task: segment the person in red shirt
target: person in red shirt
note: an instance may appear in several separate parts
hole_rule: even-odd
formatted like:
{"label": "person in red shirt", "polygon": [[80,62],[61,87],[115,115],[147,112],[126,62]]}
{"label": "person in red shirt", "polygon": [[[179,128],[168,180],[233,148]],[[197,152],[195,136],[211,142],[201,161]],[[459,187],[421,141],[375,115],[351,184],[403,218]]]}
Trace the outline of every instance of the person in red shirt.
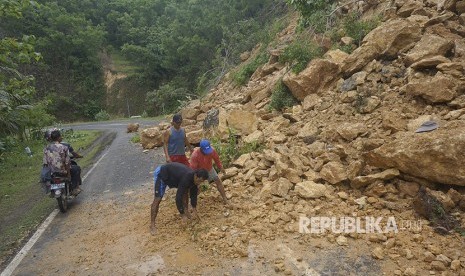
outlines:
{"label": "person in red shirt", "polygon": [[190,159],[190,165],[192,169],[204,169],[208,171],[209,175],[208,182],[215,182],[216,186],[222,197],[224,204],[228,204],[223,184],[216,171],[213,167],[213,160],[221,172],[225,172],[217,152],[210,144],[209,140],[203,139],[200,142],[200,147],[194,149]]}

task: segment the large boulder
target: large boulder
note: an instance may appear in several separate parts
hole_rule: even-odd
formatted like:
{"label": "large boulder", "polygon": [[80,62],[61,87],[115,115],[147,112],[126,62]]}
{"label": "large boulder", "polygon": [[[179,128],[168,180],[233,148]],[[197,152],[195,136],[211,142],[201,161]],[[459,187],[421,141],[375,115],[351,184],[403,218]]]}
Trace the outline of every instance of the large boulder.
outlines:
{"label": "large boulder", "polygon": [[462,124],[449,124],[448,126],[440,127],[436,130],[429,132],[420,133],[408,132],[399,132],[397,139],[370,152],[365,155],[367,163],[374,166],[384,168],[396,168],[403,173],[433,182],[461,186],[465,186],[465,163],[463,159],[463,154],[465,151],[465,126]]}
{"label": "large boulder", "polygon": [[224,134],[228,134],[229,128],[233,129],[237,134],[242,135],[249,135],[257,130],[258,123],[258,119],[256,115],[252,112],[247,111],[239,109],[234,109],[227,111],[223,109],[220,109],[219,120],[219,131]]}
{"label": "large boulder", "polygon": [[404,60],[405,64],[408,66],[416,62],[426,58],[430,58],[436,56],[443,56],[455,46],[454,42],[436,35],[432,34],[425,34],[421,39],[415,46],[414,48],[409,51]]}
{"label": "large boulder", "polygon": [[324,165],[321,170],[320,174],[323,179],[331,184],[337,184],[347,179],[348,178],[347,173],[343,164],[339,162],[335,161],[331,161]]}
{"label": "large boulder", "polygon": [[350,76],[354,73],[359,71],[374,59],[378,59],[381,55],[389,58],[393,57],[397,57],[399,53],[403,53],[413,46],[413,44],[421,39],[421,28],[418,23],[403,19],[395,19],[387,22],[374,29],[363,39],[361,47],[357,48],[351,55],[345,59],[342,69],[344,76]]}
{"label": "large boulder", "polygon": [[324,59],[316,59],[311,61],[306,69],[298,74],[290,73],[284,76],[283,81],[285,85],[289,88],[294,97],[301,101],[303,101],[305,97],[311,94],[317,94],[321,95],[325,90],[324,89],[330,86],[337,79],[340,72],[340,67],[337,63]]}
{"label": "large boulder", "polygon": [[139,128],[139,123],[130,123],[129,125],[128,123],[127,129],[127,133],[137,132]]}
{"label": "large boulder", "polygon": [[281,177],[274,183],[272,184],[275,186],[273,190],[272,189],[271,194],[280,197],[285,197],[288,193],[290,189],[291,189],[293,185],[292,184],[289,180],[286,179]]}
{"label": "large boulder", "polygon": [[440,72],[438,72],[435,76],[431,77],[427,76],[427,77],[415,79],[411,81],[406,85],[402,89],[408,94],[415,96],[419,96],[430,102],[435,103],[441,103],[450,101],[454,99],[457,95],[457,85],[458,81],[453,78],[446,75]]}
{"label": "large boulder", "polygon": [[163,144],[163,134],[164,130],[162,130],[158,127],[152,127],[154,128],[150,128],[144,129],[140,132],[141,144],[144,149],[150,149],[164,145]]}
{"label": "large boulder", "polygon": [[327,191],[327,190],[326,186],[322,184],[318,184],[312,181],[303,181],[305,182],[298,183],[296,184],[294,189],[297,194],[302,198],[307,199],[313,199],[323,197]]}
{"label": "large boulder", "polygon": [[186,136],[191,144],[198,144],[203,138],[207,138],[204,136],[206,136],[204,130],[202,129],[196,128],[198,129],[193,129],[187,132],[186,131]]}

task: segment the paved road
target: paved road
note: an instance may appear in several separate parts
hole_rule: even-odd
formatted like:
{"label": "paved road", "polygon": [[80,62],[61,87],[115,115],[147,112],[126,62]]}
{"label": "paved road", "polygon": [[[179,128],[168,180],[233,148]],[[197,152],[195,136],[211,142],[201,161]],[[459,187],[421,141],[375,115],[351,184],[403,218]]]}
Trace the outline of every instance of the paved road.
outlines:
{"label": "paved road", "polygon": [[82,176],[87,176],[83,180],[83,191],[77,198],[70,202],[68,212],[64,214],[59,213],[30,250],[24,257],[17,267],[13,271],[12,275],[35,275],[35,267],[39,266],[36,260],[40,260],[41,252],[55,241],[59,241],[65,239],[67,235],[73,232],[73,229],[67,229],[66,220],[75,212],[80,212],[80,204],[92,202],[98,203],[99,199],[106,199],[117,198],[127,191],[145,185],[150,185],[152,177],[152,173],[155,166],[163,162],[161,149],[154,150],[150,150],[144,153],[142,148],[139,144],[135,144],[130,141],[135,133],[126,133],[127,124],[133,122],[138,122],[141,128],[144,128],[155,125],[159,122],[151,120],[139,119],[128,121],[122,121],[102,122],[85,124],[73,125],[72,129],[101,130],[105,131],[107,137],[114,138],[98,157],[96,166],[87,169],[82,172]]}
{"label": "paved road", "polygon": [[[126,133],[126,129],[128,121],[122,122],[96,123],[79,125],[73,126],[73,129],[91,129],[102,130],[116,134],[115,138],[109,147],[102,154],[103,158],[100,159],[99,163],[96,167],[87,177],[83,186],[85,193],[78,197],[79,200],[85,200],[103,195],[111,195],[120,193],[132,187],[135,187],[148,182],[152,177],[150,173],[153,171],[155,164],[162,160],[156,160],[155,156],[159,156],[159,152],[151,150],[141,155],[142,149],[140,145],[132,143],[130,140],[134,135],[133,133]],[[142,128],[153,126],[155,122],[142,119],[134,120],[130,122],[138,122]]]}

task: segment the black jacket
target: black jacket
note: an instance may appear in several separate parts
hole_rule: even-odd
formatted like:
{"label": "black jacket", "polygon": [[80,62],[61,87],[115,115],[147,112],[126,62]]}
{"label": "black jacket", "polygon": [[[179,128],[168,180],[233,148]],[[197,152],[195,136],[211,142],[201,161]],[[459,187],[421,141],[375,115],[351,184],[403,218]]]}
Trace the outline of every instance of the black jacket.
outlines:
{"label": "black jacket", "polygon": [[158,182],[160,178],[169,188],[177,188],[176,199],[176,204],[178,211],[182,214],[184,214],[183,197],[186,193],[189,193],[192,207],[196,209],[197,201],[198,188],[194,181],[194,170],[180,163],[172,162],[174,163],[168,163],[161,166],[157,180]]}

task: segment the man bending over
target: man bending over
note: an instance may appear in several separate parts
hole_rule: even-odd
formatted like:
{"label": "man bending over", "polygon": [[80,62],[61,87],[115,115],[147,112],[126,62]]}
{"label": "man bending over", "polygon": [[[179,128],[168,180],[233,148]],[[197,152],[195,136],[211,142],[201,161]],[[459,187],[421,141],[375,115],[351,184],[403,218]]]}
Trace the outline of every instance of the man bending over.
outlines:
{"label": "man bending over", "polygon": [[191,216],[188,212],[188,198],[190,194],[190,201],[191,199],[192,213],[196,219],[198,217],[196,209],[197,203],[198,186],[209,178],[208,173],[205,169],[194,170],[180,163],[168,163],[157,167],[154,172],[154,199],[151,206],[151,223],[150,230],[152,235],[155,235],[156,231],[155,221],[157,216],[160,203],[167,187],[173,188],[177,188],[176,199],[176,205],[182,219],[183,224],[187,223],[187,219]]}

